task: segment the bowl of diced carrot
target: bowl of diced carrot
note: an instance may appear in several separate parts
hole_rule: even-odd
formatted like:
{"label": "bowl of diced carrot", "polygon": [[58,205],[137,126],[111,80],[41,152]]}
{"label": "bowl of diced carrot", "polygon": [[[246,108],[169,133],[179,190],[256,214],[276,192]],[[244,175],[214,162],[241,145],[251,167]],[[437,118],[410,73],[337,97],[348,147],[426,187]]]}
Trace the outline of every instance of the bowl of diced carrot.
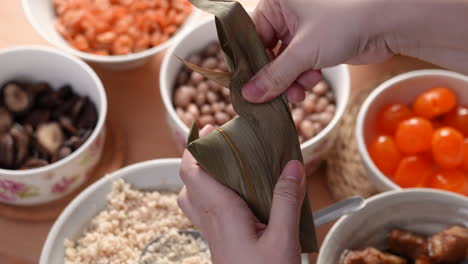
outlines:
{"label": "bowl of diced carrot", "polygon": [[111,69],[128,69],[142,65],[154,55],[164,50],[185,30],[191,25],[195,23],[200,11],[192,7],[188,0],[23,0],[23,8],[30,23],[39,34],[50,43],[55,46],[87,61],[92,62]]}
{"label": "bowl of diced carrot", "polygon": [[458,73],[442,70],[420,70],[402,74],[392,78],[383,83],[370,94],[363,104],[357,117],[356,134],[358,149],[369,178],[380,191],[419,187],[439,189],[453,192],[468,196],[468,77]]}

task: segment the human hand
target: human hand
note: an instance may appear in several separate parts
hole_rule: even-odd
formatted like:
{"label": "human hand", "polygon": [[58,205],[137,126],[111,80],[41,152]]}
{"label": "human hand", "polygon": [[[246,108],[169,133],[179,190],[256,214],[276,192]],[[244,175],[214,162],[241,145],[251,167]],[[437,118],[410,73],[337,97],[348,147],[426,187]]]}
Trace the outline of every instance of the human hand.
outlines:
{"label": "human hand", "polygon": [[381,13],[385,10],[374,10],[377,1],[373,0],[274,0],[261,0],[252,16],[259,35],[267,50],[272,49],[278,45],[278,41],[282,42],[281,53],[253,77],[243,88],[243,96],[249,101],[258,103],[270,100],[286,91],[289,100],[295,102],[304,100],[304,88],[313,87],[320,79],[320,75],[311,69],[319,69],[345,63],[359,64],[379,62],[393,54],[387,46],[381,30],[386,27],[368,18],[375,15],[373,11]]}
{"label": "human hand", "polygon": [[[290,161],[285,167],[275,187],[269,224],[265,225],[258,220],[248,207],[245,201],[232,190],[220,183],[204,171],[190,153],[186,150],[184,151],[180,172],[180,176],[185,185],[179,194],[178,205],[193,223],[203,234],[209,245],[213,263],[247,263],[266,263],[271,264],[282,263],[300,263],[299,225],[301,208],[306,192],[306,185],[303,167],[299,161]],[[211,132],[215,128],[207,126],[199,132],[202,136]]]}

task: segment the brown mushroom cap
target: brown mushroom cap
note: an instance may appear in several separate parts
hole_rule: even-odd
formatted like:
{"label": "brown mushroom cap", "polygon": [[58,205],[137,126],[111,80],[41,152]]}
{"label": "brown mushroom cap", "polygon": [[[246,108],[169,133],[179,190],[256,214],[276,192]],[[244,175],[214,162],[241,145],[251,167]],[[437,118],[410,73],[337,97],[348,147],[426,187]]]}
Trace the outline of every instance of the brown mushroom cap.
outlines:
{"label": "brown mushroom cap", "polygon": [[67,146],[63,146],[58,150],[57,154],[52,157],[52,161],[50,162],[55,162],[64,158],[71,154],[73,150],[69,147]]}
{"label": "brown mushroom cap", "polygon": [[32,105],[32,96],[29,92],[22,88],[16,83],[7,83],[3,88],[3,98],[5,106],[13,113],[20,113],[28,110]]}
{"label": "brown mushroom cap", "polygon": [[5,132],[9,130],[13,123],[13,119],[10,113],[6,108],[2,107],[0,107],[0,134]]}
{"label": "brown mushroom cap", "polygon": [[71,110],[71,117],[74,119],[72,120],[77,120],[80,114],[88,102],[88,98],[86,97],[81,97],[73,106],[73,107]]}
{"label": "brown mushroom cap", "polygon": [[14,140],[12,136],[8,133],[9,134],[4,134],[0,139],[0,167],[6,169],[12,169],[14,165],[15,161],[15,151]]}
{"label": "brown mushroom cap", "polygon": [[49,155],[54,155],[58,150],[64,141],[64,135],[60,126],[57,122],[52,122],[39,125],[37,129],[35,134],[37,141],[41,148],[45,150]]}
{"label": "brown mushroom cap", "polygon": [[22,170],[31,169],[40,167],[45,166],[49,164],[49,162],[43,159],[35,158],[29,158],[29,159],[25,161],[23,165],[18,169]]}
{"label": "brown mushroom cap", "polygon": [[97,120],[97,112],[95,107],[94,104],[89,101],[85,106],[78,118],[75,125],[79,128],[82,129],[92,129],[96,126]]}
{"label": "brown mushroom cap", "polygon": [[20,167],[23,162],[27,157],[29,150],[30,141],[30,137],[22,126],[18,124],[16,124],[10,129],[10,133],[13,138],[14,138],[16,154],[15,163],[15,167]]}
{"label": "brown mushroom cap", "polygon": [[69,117],[65,116],[60,116],[59,118],[59,122],[63,129],[69,133],[71,134],[75,134],[77,133],[77,129],[74,125],[72,121]]}

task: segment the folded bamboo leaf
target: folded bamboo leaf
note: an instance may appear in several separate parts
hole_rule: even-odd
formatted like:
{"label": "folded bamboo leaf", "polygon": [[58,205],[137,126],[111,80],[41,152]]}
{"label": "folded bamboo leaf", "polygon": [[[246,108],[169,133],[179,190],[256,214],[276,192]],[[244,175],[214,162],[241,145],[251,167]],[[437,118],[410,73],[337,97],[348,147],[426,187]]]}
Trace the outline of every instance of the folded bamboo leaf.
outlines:
{"label": "folded bamboo leaf", "polygon": [[192,64],[185,60],[177,56],[176,56],[183,64],[194,71],[195,71],[201,74],[208,79],[213,81],[225,87],[229,88],[232,75],[230,72],[223,72],[215,71],[204,69],[194,64]]}
{"label": "folded bamboo leaf", "polygon": [[[189,67],[213,80],[217,79],[219,83],[229,85],[232,104],[239,117],[228,122],[203,138],[198,138],[198,129],[194,123],[189,135],[187,148],[203,168],[219,181],[236,191],[243,198],[260,221],[267,225],[271,208],[274,187],[286,163],[291,160],[298,160],[302,162],[301,150],[293,120],[285,96],[280,96],[266,103],[258,104],[249,103],[242,97],[241,88],[249,80],[265,65],[269,62],[269,58],[257,33],[253,22],[248,14],[238,2],[221,0],[189,0],[197,7],[214,15],[218,36],[230,74],[221,76],[220,74],[202,70],[198,67]],[[305,199],[301,212],[300,231],[300,240],[303,253],[317,251],[314,222],[308,199]]]}

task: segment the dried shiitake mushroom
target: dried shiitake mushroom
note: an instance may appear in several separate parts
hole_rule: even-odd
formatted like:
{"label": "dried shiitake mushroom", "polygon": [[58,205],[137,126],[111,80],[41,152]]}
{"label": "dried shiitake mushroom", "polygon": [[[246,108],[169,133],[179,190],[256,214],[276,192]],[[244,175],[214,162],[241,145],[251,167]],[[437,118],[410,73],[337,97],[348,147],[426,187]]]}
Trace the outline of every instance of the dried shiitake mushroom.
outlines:
{"label": "dried shiitake mushroom", "polygon": [[62,159],[66,157],[72,153],[72,149],[71,148],[66,146],[62,146],[58,151],[57,154],[52,157],[52,162],[55,162]]}
{"label": "dried shiitake mushroom", "polygon": [[76,126],[81,129],[93,129],[95,126],[97,122],[97,113],[95,108],[93,104],[89,102],[88,102],[82,111],[76,123]]}
{"label": "dried shiitake mushroom", "polygon": [[43,82],[39,82],[41,83],[32,84],[28,86],[29,89],[31,93],[32,93],[35,95],[46,93],[53,92],[53,90],[51,86],[47,83]]}
{"label": "dried shiitake mushroom", "polygon": [[36,127],[41,123],[45,123],[49,121],[51,117],[51,112],[50,110],[42,109],[37,109],[39,110],[34,110],[29,113],[23,118],[22,123],[24,124],[28,124],[35,128]]}
{"label": "dried shiitake mushroom", "polygon": [[23,170],[24,170],[36,168],[45,166],[49,164],[47,160],[36,158],[29,158],[29,159],[25,161],[23,165],[18,169]]}
{"label": "dried shiitake mushroom", "polygon": [[71,86],[69,85],[64,85],[58,89],[57,94],[58,98],[62,100],[65,100],[69,98],[74,95],[74,93]]}
{"label": "dried shiitake mushroom", "polygon": [[18,124],[16,124],[10,129],[10,133],[13,138],[14,138],[16,154],[15,163],[15,167],[19,167],[27,157],[29,150],[30,137],[22,126]]}
{"label": "dried shiitake mushroom", "polygon": [[9,169],[13,168],[15,161],[15,150],[14,141],[13,137],[9,134],[4,134],[0,139],[0,165],[2,168]]}
{"label": "dried shiitake mushroom", "polygon": [[95,106],[89,98],[75,93],[70,85],[64,85],[55,91],[48,83],[42,82],[37,83],[9,81],[0,86],[0,168],[9,169],[29,169],[43,166],[67,157],[84,143],[92,132],[96,125],[98,116]]}
{"label": "dried shiitake mushroom", "polygon": [[58,150],[64,141],[64,135],[60,126],[57,122],[52,122],[48,123],[42,124],[37,127],[35,134],[36,139],[41,148],[45,150],[49,155],[54,155]]}
{"label": "dried shiitake mushroom", "polygon": [[13,113],[22,113],[26,111],[32,107],[33,103],[33,98],[30,92],[22,88],[19,84],[11,82],[5,85],[2,90],[3,94],[3,98],[5,106]]}
{"label": "dried shiitake mushroom", "polygon": [[5,132],[9,130],[12,125],[13,121],[13,119],[10,113],[6,108],[2,107],[0,107],[0,134]]}
{"label": "dried shiitake mushroom", "polygon": [[71,117],[74,119],[72,120],[77,120],[81,112],[88,102],[89,99],[86,97],[81,97],[74,105],[71,111]]}
{"label": "dried shiitake mushroom", "polygon": [[59,117],[59,121],[60,125],[64,128],[64,130],[71,134],[75,134],[77,133],[77,129],[74,125],[72,121],[69,117],[65,116],[61,116]]}

